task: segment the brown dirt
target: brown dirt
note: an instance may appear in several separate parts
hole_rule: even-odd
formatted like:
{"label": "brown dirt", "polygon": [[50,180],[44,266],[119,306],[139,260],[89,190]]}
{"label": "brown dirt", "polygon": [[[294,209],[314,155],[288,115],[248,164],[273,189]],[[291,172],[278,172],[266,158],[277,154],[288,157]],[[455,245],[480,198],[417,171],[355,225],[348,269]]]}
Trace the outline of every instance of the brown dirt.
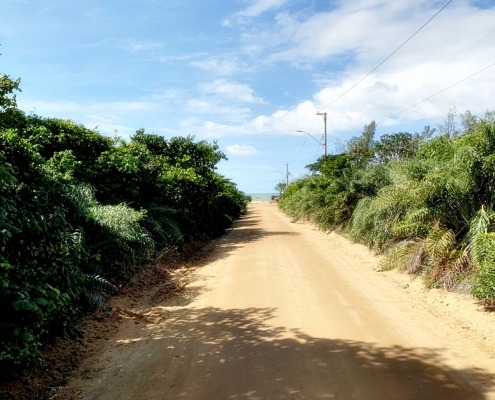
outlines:
{"label": "brown dirt", "polygon": [[112,303],[114,313],[80,344],[84,359],[66,386],[52,389],[50,397],[56,399],[323,399],[495,399],[495,315],[484,311],[471,297],[438,290],[426,290],[419,280],[391,271],[379,272],[379,259],[362,246],[355,244],[336,234],[325,234],[304,223],[293,223],[272,204],[251,204],[248,214],[235,224],[234,230],[214,243],[206,257],[190,265],[168,272],[175,283],[170,288],[168,276],[152,276],[147,283]]}

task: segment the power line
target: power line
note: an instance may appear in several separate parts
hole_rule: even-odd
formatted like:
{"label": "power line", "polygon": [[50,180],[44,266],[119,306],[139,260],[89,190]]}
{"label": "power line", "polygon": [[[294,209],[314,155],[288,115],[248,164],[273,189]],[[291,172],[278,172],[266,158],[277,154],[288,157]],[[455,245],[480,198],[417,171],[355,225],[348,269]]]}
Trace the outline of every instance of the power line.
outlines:
{"label": "power line", "polygon": [[[487,70],[495,66],[495,62],[492,63],[462,79],[435,93],[408,107],[390,116],[389,116],[377,123],[377,125],[380,125],[386,121],[391,119],[431,99],[441,94],[462,83]],[[315,162],[318,155],[319,147],[315,156]]]}
{"label": "power line", "polygon": [[495,62],[491,64],[466,77],[447,87],[422,100],[409,107],[402,110],[386,118],[378,123],[378,125],[401,114],[402,113],[411,109],[422,103],[427,101],[436,96],[456,86],[477,75],[494,66],[495,66]]}
{"label": "power line", "polygon": [[398,47],[383,60],[375,67],[363,77],[352,86],[343,93],[326,105],[319,109],[324,109],[331,105],[343,97],[351,91],[386,62],[418,33],[427,25],[454,0],[450,0],[439,10],[428,20],[407,39]]}
{"label": "power line", "polygon": [[[357,86],[379,68],[394,55],[404,46],[415,36],[423,29],[437,16],[454,0],[449,0],[431,17],[422,25],[400,45],[391,53],[369,72],[348,89],[333,100],[329,103],[319,109],[320,110],[324,109],[331,105],[343,97]],[[316,117],[312,121],[310,132],[312,131],[315,121]],[[407,110],[407,109],[398,113],[397,115]],[[438,94],[438,93],[430,97],[430,98]],[[427,100],[426,98],[422,102]],[[409,107],[411,108],[416,105]],[[302,149],[298,152],[300,153]],[[461,81],[457,83],[461,83]]]}

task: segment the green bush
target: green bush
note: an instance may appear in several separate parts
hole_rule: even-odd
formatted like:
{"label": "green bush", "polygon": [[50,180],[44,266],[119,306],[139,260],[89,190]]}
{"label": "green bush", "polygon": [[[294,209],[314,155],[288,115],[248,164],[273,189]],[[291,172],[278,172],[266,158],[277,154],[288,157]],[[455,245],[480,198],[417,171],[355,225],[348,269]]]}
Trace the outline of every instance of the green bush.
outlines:
{"label": "green bush", "polygon": [[454,135],[446,134],[431,138],[433,132],[428,128],[421,134],[402,133],[382,136],[379,141],[373,141],[374,125],[366,126],[362,136],[349,141],[346,153],[321,159],[311,167],[313,175],[294,182],[285,192],[278,205],[292,217],[312,220],[324,229],[346,229],[354,240],[365,243],[371,248],[387,253],[383,268],[397,267],[410,273],[421,274],[428,286],[454,290],[459,286],[465,287],[467,282],[471,283],[473,295],[486,305],[495,305],[495,246],[494,236],[495,182],[495,124],[492,113],[487,113],[487,118],[469,124],[465,132],[458,132]]}
{"label": "green bush", "polygon": [[0,371],[4,377],[14,374],[26,365],[39,361],[39,351],[42,345],[58,336],[70,337],[78,335],[77,323],[85,312],[105,305],[106,296],[117,290],[113,283],[125,281],[142,265],[187,241],[220,235],[246,208],[248,198],[231,182],[215,172],[216,164],[225,157],[216,143],[195,142],[193,137],[166,139],[139,131],[127,142],[120,139],[110,139],[71,121],[28,116],[16,108],[14,91],[18,89],[19,81],[12,81],[8,76],[0,75],[0,316]]}
{"label": "green bush", "polygon": [[75,334],[74,326],[80,315],[80,309],[76,304],[83,293],[86,276],[78,266],[88,257],[79,232],[71,226],[66,217],[66,210],[59,185],[43,172],[40,158],[30,145],[12,131],[0,131],[1,156],[3,160],[3,169],[8,179],[4,179],[0,188],[0,213],[2,220],[0,283],[2,287],[0,306],[2,317],[0,324],[0,342],[3,350],[0,356],[0,368],[8,371],[12,365],[18,365],[37,360],[39,345],[53,334],[68,336]]}

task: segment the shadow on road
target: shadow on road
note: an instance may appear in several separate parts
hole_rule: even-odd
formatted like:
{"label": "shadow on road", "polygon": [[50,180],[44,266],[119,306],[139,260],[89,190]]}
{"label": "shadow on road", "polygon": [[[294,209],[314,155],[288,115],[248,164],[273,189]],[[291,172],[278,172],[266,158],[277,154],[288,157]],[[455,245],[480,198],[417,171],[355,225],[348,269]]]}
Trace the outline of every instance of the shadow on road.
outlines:
{"label": "shadow on road", "polygon": [[[228,399],[271,400],[301,399],[305,400],[324,399],[402,400],[423,399],[448,400],[487,399],[494,390],[495,374],[480,368],[462,368],[453,366],[447,362],[442,349],[383,346],[374,343],[338,338],[313,337],[305,332],[276,325],[278,309],[272,308],[225,309],[213,307],[193,307],[191,301],[197,294],[188,290],[202,290],[199,286],[185,291],[188,296],[177,296],[169,307],[157,303],[143,312],[144,318],[140,329],[132,331],[136,337],[122,338],[116,341],[119,351],[119,360],[110,372],[112,389],[108,399],[140,398],[161,399]],[[263,229],[262,222],[256,213],[252,212],[236,223],[235,230],[218,240],[218,248],[211,254],[214,259],[228,257],[233,251],[246,243],[273,236],[292,236],[298,233]],[[109,393],[107,381],[101,380],[100,392]],[[467,383],[476,382],[476,389]]]}
{"label": "shadow on road", "polygon": [[494,375],[480,369],[455,369],[444,365],[441,350],[407,348],[399,346],[379,347],[371,343],[347,340],[315,338],[301,332],[271,325],[269,321],[275,316],[275,309],[265,308],[231,309],[206,308],[182,310],[171,316],[165,325],[148,325],[155,338],[152,345],[155,350],[160,352],[160,359],[172,360],[173,368],[167,367],[168,371],[188,371],[181,378],[171,377],[175,382],[184,380],[186,386],[174,389],[172,398],[185,399],[203,398],[214,399],[379,399],[484,399],[485,395],[479,393],[466,384],[466,380],[474,377],[483,383],[484,394],[493,389]]}

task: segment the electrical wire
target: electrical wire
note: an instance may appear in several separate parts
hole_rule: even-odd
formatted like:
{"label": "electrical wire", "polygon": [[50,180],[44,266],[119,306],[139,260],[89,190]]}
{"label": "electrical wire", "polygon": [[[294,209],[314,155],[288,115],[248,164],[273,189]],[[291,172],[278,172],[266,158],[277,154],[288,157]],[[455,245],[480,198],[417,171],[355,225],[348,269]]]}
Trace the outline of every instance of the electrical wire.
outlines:
{"label": "electrical wire", "polygon": [[[389,116],[377,123],[377,125],[380,125],[386,121],[390,120],[399,115],[437,96],[464,82],[489,69],[495,66],[495,62],[492,63],[462,79],[435,93],[412,105],[390,116]],[[316,162],[318,155],[319,151],[319,147],[318,147],[314,162]]]}
{"label": "electrical wire", "polygon": [[329,103],[319,109],[324,109],[330,106],[343,97],[351,91],[374,72],[379,68],[395,54],[407,43],[415,36],[439,14],[454,0],[450,0],[439,10],[428,20],[398,47],[383,60],[375,67],[363,77],[348,89],[333,100]]}
{"label": "electrical wire", "polygon": [[[355,88],[363,81],[384,64],[392,57],[403,47],[415,36],[423,29],[437,16],[454,0],[449,0],[431,17],[424,23],[411,35],[391,53],[377,65],[369,72],[344,92],[338,96],[333,100],[324,106],[319,109],[322,110],[330,106],[350,92]],[[399,114],[408,110],[425,101],[458,84],[471,77],[466,78],[447,88],[442,91],[437,93],[422,101],[384,120],[385,121]],[[316,120],[316,116],[315,116],[311,125],[311,128],[308,132],[310,133],[314,126]],[[296,158],[298,158],[302,150],[303,145],[300,149]],[[319,147],[315,156],[315,160],[318,157]],[[490,66],[478,72],[479,73],[486,69],[490,67]],[[471,76],[477,75],[476,73]]]}
{"label": "electrical wire", "polygon": [[422,103],[427,101],[440,94],[458,85],[488,69],[494,66],[495,66],[495,62],[491,64],[466,77],[447,87],[422,100],[409,107],[402,110],[386,118],[378,123],[378,125],[399,115],[413,108]]}

